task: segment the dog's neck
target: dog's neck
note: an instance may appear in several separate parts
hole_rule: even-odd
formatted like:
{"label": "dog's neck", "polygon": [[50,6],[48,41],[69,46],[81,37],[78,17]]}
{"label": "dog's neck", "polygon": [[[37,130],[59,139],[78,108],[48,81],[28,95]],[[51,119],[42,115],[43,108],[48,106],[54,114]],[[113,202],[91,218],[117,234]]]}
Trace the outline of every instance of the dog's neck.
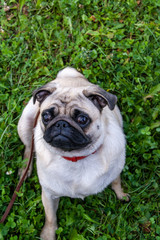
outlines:
{"label": "dog's neck", "polygon": [[69,161],[76,162],[85,158],[91,155],[91,154],[95,154],[97,151],[98,150],[95,151],[92,153],[86,156],[82,156],[72,157],[68,157],[62,156],[63,158]]}

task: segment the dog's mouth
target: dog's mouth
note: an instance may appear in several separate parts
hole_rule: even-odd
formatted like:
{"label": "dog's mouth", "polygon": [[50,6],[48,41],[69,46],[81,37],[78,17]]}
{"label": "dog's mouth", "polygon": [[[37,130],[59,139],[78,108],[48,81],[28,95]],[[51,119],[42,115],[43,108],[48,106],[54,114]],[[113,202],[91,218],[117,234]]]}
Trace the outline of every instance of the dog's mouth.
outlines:
{"label": "dog's mouth", "polygon": [[45,141],[51,145],[52,146],[60,149],[64,151],[69,151],[81,149],[87,146],[91,142],[88,136],[87,136],[81,131],[74,127],[67,121],[63,120],[60,120],[49,126],[46,130],[43,137],[44,137]]}

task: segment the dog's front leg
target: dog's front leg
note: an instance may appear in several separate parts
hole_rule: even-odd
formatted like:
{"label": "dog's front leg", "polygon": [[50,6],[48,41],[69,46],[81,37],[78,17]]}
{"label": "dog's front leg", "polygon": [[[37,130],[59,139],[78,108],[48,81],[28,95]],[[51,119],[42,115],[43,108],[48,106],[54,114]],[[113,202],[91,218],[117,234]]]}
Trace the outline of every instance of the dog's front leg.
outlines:
{"label": "dog's front leg", "polygon": [[124,192],[121,185],[121,180],[120,175],[112,182],[111,186],[114,191],[115,192],[118,199],[122,200],[129,201],[129,194],[125,193]]}
{"label": "dog's front leg", "polygon": [[56,239],[55,234],[55,232],[57,228],[57,221],[56,214],[58,206],[59,200],[59,198],[53,199],[52,199],[51,195],[47,193],[42,188],[42,200],[45,211],[45,224],[41,232],[41,233],[40,237],[44,240],[54,240]]}

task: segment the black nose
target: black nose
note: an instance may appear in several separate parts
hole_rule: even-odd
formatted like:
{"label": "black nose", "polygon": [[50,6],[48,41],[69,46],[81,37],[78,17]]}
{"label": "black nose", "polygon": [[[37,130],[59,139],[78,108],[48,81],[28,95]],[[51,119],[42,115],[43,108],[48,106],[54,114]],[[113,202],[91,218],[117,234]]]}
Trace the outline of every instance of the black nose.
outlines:
{"label": "black nose", "polygon": [[65,128],[69,127],[69,123],[65,121],[61,120],[55,123],[55,127],[58,129],[62,129],[61,130]]}

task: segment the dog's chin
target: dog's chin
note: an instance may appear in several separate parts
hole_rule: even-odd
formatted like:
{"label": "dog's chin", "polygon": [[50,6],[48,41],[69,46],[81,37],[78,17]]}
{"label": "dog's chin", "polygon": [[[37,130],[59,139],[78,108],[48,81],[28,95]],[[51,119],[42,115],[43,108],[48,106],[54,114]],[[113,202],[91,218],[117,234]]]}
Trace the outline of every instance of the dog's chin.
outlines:
{"label": "dog's chin", "polygon": [[56,136],[48,141],[48,137],[47,139],[44,135],[44,140],[52,147],[56,148],[58,150],[65,152],[70,152],[72,151],[84,149],[86,147],[90,144],[90,141],[86,139],[83,139],[85,140],[78,143],[71,140],[73,139],[71,139],[66,136],[62,135],[57,135],[59,136]]}
{"label": "dog's chin", "polygon": [[[90,138],[90,142],[88,144],[81,146],[83,145],[77,145],[73,147],[72,143],[69,144],[68,141],[66,143],[65,148],[64,145],[64,141],[63,143],[59,141],[58,140],[55,144],[55,141],[49,143],[44,139],[45,144],[46,146],[52,154],[56,154],[55,153],[61,156],[71,157],[78,156],[87,156],[91,154],[101,148],[103,141],[103,134],[100,134],[102,135],[95,139]],[[65,138],[64,138],[65,140],[69,140]]]}

